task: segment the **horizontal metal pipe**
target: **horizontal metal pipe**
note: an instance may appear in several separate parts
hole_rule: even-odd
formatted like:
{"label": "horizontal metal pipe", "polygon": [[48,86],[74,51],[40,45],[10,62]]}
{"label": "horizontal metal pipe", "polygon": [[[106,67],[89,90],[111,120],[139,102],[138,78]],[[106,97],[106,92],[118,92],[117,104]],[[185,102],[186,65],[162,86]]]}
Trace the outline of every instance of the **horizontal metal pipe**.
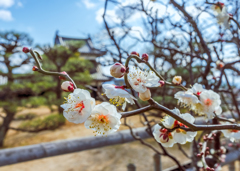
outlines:
{"label": "horizontal metal pipe", "polygon": [[[38,159],[54,156],[70,153],[82,151],[102,147],[130,142],[135,141],[135,140],[131,135],[129,130],[123,130],[109,135],[105,137],[90,137],[74,139],[56,141],[52,142],[36,144],[37,145],[31,145],[0,150],[0,166],[3,166],[16,163],[28,161]],[[139,128],[133,129],[134,133],[141,137],[143,139],[148,138],[151,136],[145,131],[147,127],[142,127],[144,128]]]}

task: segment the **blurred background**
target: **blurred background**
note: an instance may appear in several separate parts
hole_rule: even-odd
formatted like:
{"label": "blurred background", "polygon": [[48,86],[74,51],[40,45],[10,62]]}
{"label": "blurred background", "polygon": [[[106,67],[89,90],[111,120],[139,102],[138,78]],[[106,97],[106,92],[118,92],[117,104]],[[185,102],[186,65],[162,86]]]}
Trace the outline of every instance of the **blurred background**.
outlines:
{"label": "blurred background", "polygon": [[[31,70],[35,62],[31,56],[22,52],[23,47],[35,48],[43,57],[42,63],[43,69],[50,71],[67,72],[79,87],[89,90],[92,96],[97,100],[97,104],[108,99],[103,95],[102,84],[109,83],[119,85],[124,85],[124,79],[116,79],[111,76],[109,70],[110,66],[116,62],[124,63],[128,55],[133,51],[140,53],[148,53],[150,57],[149,61],[156,70],[164,76],[170,82],[173,76],[180,74],[183,78],[183,85],[190,86],[197,82],[203,84],[205,88],[217,90],[222,98],[222,107],[224,112],[239,112],[237,107],[233,105],[233,101],[239,103],[239,66],[238,62],[239,58],[239,31],[235,23],[231,22],[229,30],[218,24],[210,5],[203,0],[184,1],[176,0],[191,15],[208,47],[212,57],[209,63],[207,54],[201,46],[201,39],[193,26],[187,22],[186,17],[167,0],[50,0],[0,0],[0,145],[2,149],[54,141],[58,140],[94,136],[93,132],[85,128],[83,124],[76,125],[65,120],[60,106],[69,93],[61,91],[61,80],[57,77],[45,75]],[[0,170],[42,170],[43,166],[45,170],[80,170],[87,171],[92,170],[117,171],[126,170],[127,163],[135,163],[138,169],[144,171],[153,170],[153,158],[154,152],[137,142],[117,145],[91,150],[1,167]],[[163,87],[151,89],[153,98],[163,105],[171,109],[178,105],[174,97],[177,90]],[[233,14],[237,21],[239,16],[239,5],[237,0],[225,1],[229,12]],[[178,145],[167,150],[183,163],[189,161],[188,157],[178,150]],[[230,64],[225,67],[229,80],[223,78],[215,63],[217,59]],[[144,126],[141,116],[128,117],[128,123],[134,128]],[[157,121],[161,119],[156,115],[165,115],[151,111],[146,114]],[[228,93],[224,94],[223,89],[229,89],[228,84],[231,85],[235,98]],[[137,66],[143,69],[148,68],[143,64],[138,64],[133,61],[130,66]],[[182,147],[190,155],[190,142]],[[172,161],[163,163],[163,168],[167,168],[173,165]],[[152,138],[145,140],[153,146],[157,146]],[[135,109],[135,106],[128,106],[126,111]],[[147,103],[139,100],[141,105],[147,105]],[[128,128],[121,126],[120,131]],[[163,157],[163,161],[169,160]]]}

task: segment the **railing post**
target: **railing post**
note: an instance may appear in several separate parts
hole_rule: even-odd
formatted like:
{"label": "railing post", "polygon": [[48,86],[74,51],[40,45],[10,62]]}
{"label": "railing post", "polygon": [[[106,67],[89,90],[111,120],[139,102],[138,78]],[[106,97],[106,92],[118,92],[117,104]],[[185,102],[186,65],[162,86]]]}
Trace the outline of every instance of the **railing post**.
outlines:
{"label": "railing post", "polygon": [[161,157],[161,155],[160,155],[156,153],[155,153],[153,157],[154,161],[154,171],[162,171]]}
{"label": "railing post", "polygon": [[228,165],[229,171],[235,171],[235,161],[232,162]]}
{"label": "railing post", "polygon": [[134,164],[130,163],[127,165],[127,171],[136,171],[136,166]]}

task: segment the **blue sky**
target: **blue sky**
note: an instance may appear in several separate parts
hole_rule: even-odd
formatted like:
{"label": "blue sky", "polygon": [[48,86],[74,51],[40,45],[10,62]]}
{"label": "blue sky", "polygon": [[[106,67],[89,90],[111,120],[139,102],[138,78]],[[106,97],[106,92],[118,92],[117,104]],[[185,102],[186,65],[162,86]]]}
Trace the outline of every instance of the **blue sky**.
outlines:
{"label": "blue sky", "polygon": [[23,32],[27,32],[34,40],[34,44],[53,44],[53,40],[56,30],[59,30],[59,34],[62,35],[74,37],[86,37],[90,34],[93,35],[103,28],[103,24],[99,21],[98,10],[104,6],[104,0],[0,0],[0,31],[14,30]]}

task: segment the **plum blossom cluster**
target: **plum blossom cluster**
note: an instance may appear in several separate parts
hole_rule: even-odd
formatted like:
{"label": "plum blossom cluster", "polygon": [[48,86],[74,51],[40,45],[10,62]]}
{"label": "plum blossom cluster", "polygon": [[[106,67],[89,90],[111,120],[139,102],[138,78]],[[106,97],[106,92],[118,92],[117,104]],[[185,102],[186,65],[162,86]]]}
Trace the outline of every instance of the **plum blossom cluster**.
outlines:
{"label": "plum blossom cluster", "polygon": [[197,83],[195,83],[192,87],[186,91],[181,91],[177,92],[174,96],[178,101],[179,104],[184,107],[188,107],[191,110],[200,115],[206,115],[204,116],[208,119],[211,119],[215,117],[216,115],[220,115],[222,112],[220,96],[218,94],[211,90],[208,90],[204,89],[202,85]]}
{"label": "plum blossom cluster", "polygon": [[[171,147],[176,143],[184,144],[187,142],[192,142],[194,138],[197,134],[197,132],[195,132],[185,131],[184,128],[188,128],[188,127],[170,116],[166,116],[161,122],[162,126],[160,124],[156,124],[154,127],[153,135],[157,142],[161,143],[164,147]],[[179,109],[176,108],[171,111],[174,112],[174,113],[190,123],[194,123],[195,120],[193,116],[188,113],[181,114],[179,110]]]}
{"label": "plum blossom cluster", "polygon": [[64,116],[67,120],[76,124],[80,123],[84,123],[85,127],[89,129],[92,129],[96,134],[101,135],[106,135],[113,132],[118,131],[116,130],[120,127],[121,121],[120,123],[121,115],[117,111],[116,107],[113,105],[109,103],[105,102],[98,105],[95,105],[95,99],[91,97],[90,93],[86,90],[82,89],[74,89],[72,94],[71,92],[66,99],[66,102],[62,105],[60,106],[64,109],[63,114]]}

